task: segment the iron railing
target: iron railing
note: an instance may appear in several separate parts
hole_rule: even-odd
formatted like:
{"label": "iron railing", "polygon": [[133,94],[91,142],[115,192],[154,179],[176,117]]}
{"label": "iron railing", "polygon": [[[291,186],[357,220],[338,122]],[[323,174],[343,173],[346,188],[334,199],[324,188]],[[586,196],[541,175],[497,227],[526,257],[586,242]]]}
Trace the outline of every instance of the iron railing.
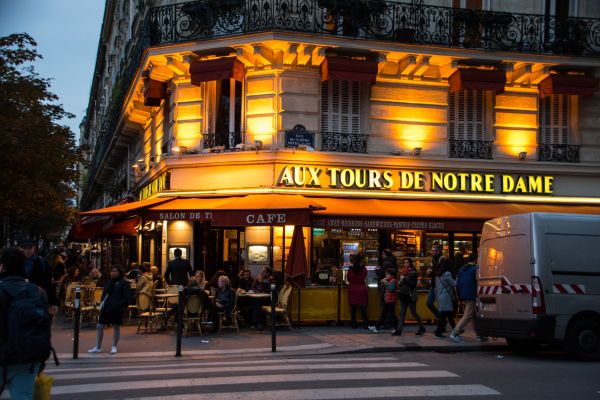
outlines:
{"label": "iron railing", "polygon": [[321,136],[321,151],[355,153],[367,153],[367,145],[368,135],[364,134],[341,133],[335,132],[320,132]]}
{"label": "iron railing", "polygon": [[556,144],[538,144],[538,161],[567,162],[577,163],[580,162],[579,157],[580,145]]}
{"label": "iron railing", "polygon": [[477,159],[492,159],[492,149],[493,141],[473,140],[463,140],[449,139],[449,157],[452,158]]}
{"label": "iron railing", "polygon": [[205,0],[157,7],[151,9],[147,20],[150,45],[169,44],[246,33],[276,30],[324,34],[430,45],[535,53],[600,55],[600,19],[586,18],[558,18],[554,16],[523,14],[453,8],[379,0]]}
{"label": "iron railing", "polygon": [[214,148],[218,146],[223,146],[224,150],[231,151],[235,150],[235,146],[241,143],[245,143],[245,132],[236,132],[210,133],[202,134],[203,138],[202,149],[209,149]]}

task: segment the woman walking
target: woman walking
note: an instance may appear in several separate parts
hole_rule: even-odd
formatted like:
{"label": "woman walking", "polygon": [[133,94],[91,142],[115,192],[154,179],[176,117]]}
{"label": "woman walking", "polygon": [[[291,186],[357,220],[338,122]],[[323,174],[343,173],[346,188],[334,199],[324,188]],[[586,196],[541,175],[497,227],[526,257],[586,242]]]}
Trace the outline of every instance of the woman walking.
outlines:
{"label": "woman walking", "polygon": [[411,258],[405,258],[403,266],[402,273],[404,276],[399,286],[400,310],[400,314],[397,327],[391,334],[395,336],[400,336],[405,322],[407,308],[409,308],[411,313],[418,323],[419,327],[415,335],[423,335],[426,331],[421,318],[416,309],[416,306],[418,298],[416,288],[418,281],[418,274]]}
{"label": "woman walking", "polygon": [[124,273],[121,265],[114,265],[111,270],[110,277],[111,278],[105,286],[102,294],[100,306],[100,313],[97,328],[97,339],[96,346],[88,351],[90,353],[100,353],[103,337],[103,330],[106,324],[113,325],[114,332],[112,348],[110,354],[117,354],[117,347],[120,336],[120,327],[122,323],[123,317],[129,303],[130,295],[130,282],[124,279]]}
{"label": "woman walking", "polygon": [[368,293],[366,284],[367,270],[361,261],[361,257],[358,253],[351,258],[353,263],[347,275],[348,289],[348,300],[351,310],[351,323],[353,329],[357,327],[356,313],[358,308],[360,309],[362,316],[364,329],[367,329],[368,325],[367,307],[368,297]]}
{"label": "woman walking", "polygon": [[441,275],[436,278],[436,298],[440,315],[438,322],[438,326],[435,332],[435,338],[445,338],[444,332],[445,332],[447,321],[453,329],[455,326],[453,315],[452,317],[454,308],[453,304],[454,282],[451,271],[452,267],[452,262],[449,260],[444,260],[441,265]]}

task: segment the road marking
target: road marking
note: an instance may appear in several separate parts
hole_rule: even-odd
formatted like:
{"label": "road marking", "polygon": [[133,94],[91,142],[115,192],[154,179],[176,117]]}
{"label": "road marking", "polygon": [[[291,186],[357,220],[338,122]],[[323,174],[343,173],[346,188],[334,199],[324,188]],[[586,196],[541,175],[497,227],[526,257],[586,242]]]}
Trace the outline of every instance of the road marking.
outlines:
{"label": "road marking", "polygon": [[[282,359],[249,360],[231,361],[213,361],[191,362],[178,363],[174,360],[171,364],[161,364],[145,365],[143,370],[164,368],[197,367],[207,366],[211,367],[222,366],[234,366],[264,364],[280,364],[284,363],[289,364],[311,362],[342,362],[346,363],[355,362],[365,362],[365,357],[360,358],[304,358]],[[132,366],[87,367],[73,368],[64,368],[52,365],[47,367],[45,370],[54,374],[70,372],[97,371],[131,370]],[[391,357],[374,357],[367,360],[375,362],[397,361],[397,358]],[[415,366],[427,366],[426,364],[416,363],[411,363]]]}
{"label": "road marking", "polygon": [[263,384],[272,383],[333,381],[343,381],[395,379],[438,378],[452,378],[460,376],[448,371],[438,370],[424,371],[387,371],[354,373],[350,372],[336,373],[316,373],[292,375],[288,374],[271,375],[229,376],[223,377],[175,379],[113,382],[59,386],[53,387],[52,394],[57,395],[125,390],[190,387],[204,387],[222,385],[231,385],[233,381],[237,385],[249,384],[259,382]]}
{"label": "road marking", "polygon": [[482,396],[491,395],[498,395],[502,393],[482,385],[476,384],[472,385],[438,385],[416,386],[395,386],[373,387],[349,388],[307,389],[281,390],[267,391],[190,394],[184,395],[145,397],[126,400],[162,400],[176,398],[180,400],[283,400],[325,400],[344,399],[377,398],[422,397]]}
{"label": "road marking", "polygon": [[[106,378],[132,376],[140,376],[171,375],[217,373],[264,371],[300,371],[327,370],[360,369],[385,368],[406,368],[425,367],[425,364],[410,362],[406,362],[386,363],[379,362],[375,363],[320,364],[316,363],[303,365],[293,365],[239,366],[233,365],[220,367],[194,368],[182,368],[178,365],[171,365],[170,368],[150,370],[144,367],[141,369],[131,369],[124,371],[110,371],[102,373],[102,378]],[[61,380],[78,379],[93,379],[98,377],[98,371],[86,372],[53,375],[55,381]]]}
{"label": "road marking", "polygon": [[[175,352],[176,351],[151,352],[132,352],[134,353],[125,352],[112,355],[107,352],[104,353],[92,354],[85,352],[79,353],[78,356],[80,359],[99,358],[107,358],[111,359],[118,358],[145,357],[173,357]],[[271,353],[271,348],[263,348],[239,349],[204,350],[183,350],[183,353],[187,356],[214,355],[234,354],[263,353],[267,355]],[[297,351],[316,350],[333,347],[333,345],[328,343],[318,343],[316,344],[310,344],[294,346],[277,346],[277,352]],[[70,359],[74,355],[71,353],[57,353],[58,359]]]}

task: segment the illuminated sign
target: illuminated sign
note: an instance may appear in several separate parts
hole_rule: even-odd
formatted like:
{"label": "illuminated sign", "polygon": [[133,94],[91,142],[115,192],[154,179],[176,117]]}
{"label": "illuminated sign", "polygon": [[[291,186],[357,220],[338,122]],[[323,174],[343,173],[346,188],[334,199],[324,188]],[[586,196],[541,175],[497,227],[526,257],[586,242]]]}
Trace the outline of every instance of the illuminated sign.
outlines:
{"label": "illuminated sign", "polygon": [[158,193],[169,189],[170,185],[170,172],[165,172],[149,183],[141,188],[138,195],[138,200],[144,200]]}
{"label": "illuminated sign", "polygon": [[549,195],[554,193],[554,176],[497,174],[465,172],[445,172],[402,170],[387,170],[354,168],[322,167],[293,165],[283,166],[277,181],[277,186],[342,189],[417,191],[477,193],[520,194],[530,194]]}

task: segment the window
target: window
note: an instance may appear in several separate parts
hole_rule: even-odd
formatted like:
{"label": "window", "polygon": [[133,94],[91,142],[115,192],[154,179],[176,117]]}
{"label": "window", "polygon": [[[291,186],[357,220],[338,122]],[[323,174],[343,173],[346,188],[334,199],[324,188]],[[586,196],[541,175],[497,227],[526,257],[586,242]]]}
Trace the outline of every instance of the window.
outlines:
{"label": "window", "polygon": [[321,131],[325,132],[344,133],[351,133],[356,134],[360,133],[360,99],[361,97],[360,82],[354,81],[327,80],[322,83],[321,104]]}
{"label": "window", "polygon": [[480,141],[484,139],[484,124],[485,106],[484,101],[485,95],[483,90],[460,90],[449,94],[449,139],[454,140],[478,140]]}
{"label": "window", "polygon": [[551,95],[540,100],[538,111],[538,144],[551,145],[568,145],[569,119],[568,121],[569,109],[569,102],[568,95]]}
{"label": "window", "polygon": [[206,142],[204,147],[224,146],[224,148],[230,150],[234,149],[235,145],[242,142],[241,125],[242,83],[234,79],[225,79],[214,81],[206,82],[207,92],[207,107],[208,125]]}

